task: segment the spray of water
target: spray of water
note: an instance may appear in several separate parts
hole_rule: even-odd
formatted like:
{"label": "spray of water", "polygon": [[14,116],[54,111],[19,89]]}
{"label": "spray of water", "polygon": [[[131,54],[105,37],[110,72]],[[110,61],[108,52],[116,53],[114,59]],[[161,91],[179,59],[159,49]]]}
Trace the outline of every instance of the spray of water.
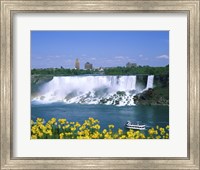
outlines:
{"label": "spray of water", "polygon": [[[122,106],[125,105],[134,105],[134,101],[133,98],[136,93],[136,76],[67,76],[63,77],[55,77],[49,82],[44,84],[39,93],[39,95],[34,98],[33,101],[49,103],[50,102],[55,102],[76,103],[93,104],[97,104],[101,103],[110,105],[111,104]],[[153,76],[148,76],[148,79],[146,89],[153,87]]]}

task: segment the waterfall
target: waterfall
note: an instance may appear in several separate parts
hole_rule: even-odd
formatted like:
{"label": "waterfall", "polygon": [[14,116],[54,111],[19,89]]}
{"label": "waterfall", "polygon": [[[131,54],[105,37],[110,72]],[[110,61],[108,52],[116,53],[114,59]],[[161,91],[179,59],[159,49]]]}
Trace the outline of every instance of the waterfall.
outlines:
{"label": "waterfall", "polygon": [[133,94],[136,89],[136,76],[66,76],[62,77],[55,77],[49,82],[44,84],[40,89],[39,95],[32,100],[34,101],[47,102],[60,102],[60,101],[68,103],[78,103],[93,104],[97,104],[102,102],[105,104],[113,104],[116,100],[120,100],[117,105],[126,105],[127,103],[134,104],[132,97]]}
{"label": "waterfall", "polygon": [[155,75],[148,75],[147,82],[147,84],[145,90],[148,90],[149,88],[153,88],[154,76]]}
{"label": "waterfall", "polygon": [[[37,102],[47,103],[58,102],[64,102],[69,104],[71,103],[94,104],[98,104],[117,105],[121,106],[128,105],[134,105],[134,96],[138,93],[136,90],[136,75],[129,76],[69,76],[53,77],[53,79],[42,86],[36,97],[34,97],[32,101]],[[153,87],[154,75],[148,75],[147,81],[146,88],[138,92],[140,93]]]}

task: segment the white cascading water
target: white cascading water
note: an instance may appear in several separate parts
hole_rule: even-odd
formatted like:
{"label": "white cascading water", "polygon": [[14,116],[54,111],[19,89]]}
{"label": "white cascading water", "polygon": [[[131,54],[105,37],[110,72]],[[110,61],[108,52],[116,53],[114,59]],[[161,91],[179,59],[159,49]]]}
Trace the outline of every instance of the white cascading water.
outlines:
{"label": "white cascading water", "polygon": [[[60,102],[64,102],[69,104],[71,103],[94,104],[102,104],[122,106],[127,105],[134,105],[134,100],[133,98],[136,94],[136,76],[67,76],[63,77],[55,77],[49,82],[44,84],[40,89],[39,95],[31,100],[33,101],[45,103]],[[153,87],[153,75],[147,77],[148,79],[146,89]]]}
{"label": "white cascading water", "polygon": [[[115,100],[121,100],[115,105],[134,105],[133,97],[133,92],[136,88],[136,76],[66,76],[64,77],[55,77],[49,82],[44,84],[40,91],[40,95],[34,98],[33,101],[46,102],[46,103],[53,102],[58,102],[60,101],[68,103],[75,103],[96,104],[103,102],[105,104],[116,104],[112,102]],[[124,94],[117,95],[118,91],[123,91]]]}
{"label": "white cascading water", "polygon": [[154,79],[154,75],[148,75],[147,82],[147,84],[145,90],[148,90],[149,88],[153,88]]}

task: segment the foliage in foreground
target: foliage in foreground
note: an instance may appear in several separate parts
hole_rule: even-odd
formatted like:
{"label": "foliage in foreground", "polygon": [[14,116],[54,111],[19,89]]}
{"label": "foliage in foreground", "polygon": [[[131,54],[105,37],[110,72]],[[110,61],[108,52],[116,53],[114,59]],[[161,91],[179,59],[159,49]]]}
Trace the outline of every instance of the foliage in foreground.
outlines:
{"label": "foliage in foreground", "polygon": [[65,119],[58,119],[58,121],[54,118],[53,118],[46,123],[44,123],[44,119],[40,118],[37,118],[36,122],[31,121],[31,138],[34,139],[168,139],[169,137],[169,125],[164,128],[157,126],[156,126],[155,130],[154,128],[150,128],[147,135],[146,135],[140,131],[136,130],[138,131],[133,130],[123,131],[122,129],[118,129],[117,132],[113,132],[114,126],[115,125],[108,125],[108,129],[106,129],[100,130],[100,126],[99,121],[93,118],[89,118],[89,119],[84,121],[82,125],[78,122],[69,122]]}

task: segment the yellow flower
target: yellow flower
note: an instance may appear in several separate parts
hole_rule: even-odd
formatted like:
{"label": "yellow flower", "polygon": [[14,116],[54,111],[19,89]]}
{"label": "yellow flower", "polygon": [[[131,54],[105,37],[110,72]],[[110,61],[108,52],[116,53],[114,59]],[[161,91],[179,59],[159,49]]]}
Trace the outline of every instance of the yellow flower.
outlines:
{"label": "yellow flower", "polygon": [[[133,138],[134,136],[134,131],[132,130],[128,130],[130,131],[127,131],[128,138]],[[135,132],[136,136],[138,133],[139,132]]]}
{"label": "yellow flower", "polygon": [[161,138],[160,134],[159,136],[156,136],[156,139],[160,139]]}
{"label": "yellow flower", "polygon": [[136,131],[130,130],[124,133],[122,129],[118,129],[117,132],[113,132],[113,128],[116,127],[112,124],[108,125],[108,128],[101,131],[101,134],[99,131],[101,128],[98,120],[91,117],[89,117],[87,121],[86,119],[82,125],[78,122],[69,122],[68,123],[66,119],[59,119],[56,122],[56,118],[51,118],[45,125],[44,123],[44,119],[42,118],[37,118],[35,124],[31,119],[31,137],[32,139],[43,138],[49,138],[49,136],[52,136],[52,138],[57,138],[62,139],[66,138],[75,139],[168,139],[169,137],[169,124],[165,127],[160,127],[157,125],[155,129],[153,128],[149,128],[147,136],[140,131]]}
{"label": "yellow flower", "polygon": [[[140,133],[138,130],[134,133],[137,135],[141,134]],[[134,132],[132,129],[130,131]]]}
{"label": "yellow flower", "polygon": [[35,124],[34,126],[32,126],[31,130],[34,135],[36,132],[36,130],[37,128]]}
{"label": "yellow flower", "polygon": [[94,119],[94,123],[98,123],[100,122],[96,119],[95,121]]}
{"label": "yellow flower", "polygon": [[141,139],[145,139],[146,138],[144,134],[142,133],[141,132],[140,137]]}
{"label": "yellow flower", "polygon": [[75,127],[71,127],[71,131],[75,131],[77,129]]}
{"label": "yellow flower", "polygon": [[93,126],[90,128],[99,129],[100,129],[100,125],[97,124]]}
{"label": "yellow flower", "polygon": [[83,130],[87,127],[84,125],[83,125],[78,129]]}
{"label": "yellow flower", "polygon": [[42,132],[39,132],[38,135],[40,138],[44,135],[43,134]]}
{"label": "yellow flower", "polygon": [[112,135],[112,131],[107,132],[110,134],[108,135]]}
{"label": "yellow flower", "polygon": [[54,124],[56,122],[56,118],[52,118],[51,120]]}
{"label": "yellow flower", "polygon": [[80,122],[76,122],[75,127],[79,127],[82,126],[78,123]]}
{"label": "yellow flower", "polygon": [[116,132],[113,136],[114,139],[117,139],[118,138],[118,134]]}
{"label": "yellow flower", "polygon": [[51,137],[52,135],[52,131],[51,130],[47,130],[47,135],[48,133]]}
{"label": "yellow flower", "polygon": [[114,124],[113,126],[112,124],[108,126],[109,128],[110,129],[114,128]]}
{"label": "yellow flower", "polygon": [[91,121],[93,121],[95,119],[91,117],[87,118]]}
{"label": "yellow flower", "polygon": [[43,122],[43,119],[41,118],[37,118],[36,122]]}
{"label": "yellow flower", "polygon": [[71,134],[73,133],[69,132],[64,134],[67,136],[73,135]]}
{"label": "yellow flower", "polygon": [[118,129],[118,134],[121,135],[123,134],[123,130],[122,129]]}
{"label": "yellow flower", "polygon": [[99,122],[100,121],[96,120],[95,119],[90,117],[88,120],[90,121],[87,123],[91,124],[94,124]]}
{"label": "yellow flower", "polygon": [[160,132],[164,131],[164,128],[160,128],[160,130],[159,128]]}
{"label": "yellow flower", "polygon": [[136,134],[135,139],[139,139],[139,136],[137,135]]}
{"label": "yellow flower", "polygon": [[61,125],[66,123],[66,119],[58,119],[58,121]]}
{"label": "yellow flower", "polygon": [[106,134],[107,132],[107,130],[105,128],[103,131],[103,134]]}
{"label": "yellow flower", "polygon": [[48,129],[52,129],[52,127],[48,122],[46,125],[47,130]]}
{"label": "yellow flower", "polygon": [[85,136],[89,136],[90,133],[88,129],[84,130],[84,132]]}
{"label": "yellow flower", "polygon": [[60,139],[63,139],[64,135],[64,133],[62,133],[59,135]]}
{"label": "yellow flower", "polygon": [[127,136],[123,135],[119,138],[122,139],[126,139],[126,137]]}
{"label": "yellow flower", "polygon": [[104,137],[106,138],[104,139],[111,139],[111,137],[108,132],[107,132]]}
{"label": "yellow flower", "polygon": [[149,135],[153,135],[154,133],[154,128],[152,128],[148,130]]}
{"label": "yellow flower", "polygon": [[90,139],[90,137],[89,136],[85,136],[85,137],[82,138],[84,139]]}
{"label": "yellow flower", "polygon": [[79,131],[76,133],[80,136],[81,136],[85,133],[83,131]]}
{"label": "yellow flower", "polygon": [[32,135],[31,138],[32,139],[37,139],[37,136],[36,135]]}
{"label": "yellow flower", "polygon": [[66,129],[70,127],[69,123],[68,125],[65,125],[65,129]]}
{"label": "yellow flower", "polygon": [[96,132],[90,136],[94,139],[98,139],[99,138],[99,134],[100,133]]}
{"label": "yellow flower", "polygon": [[165,134],[165,130],[163,131],[161,131],[161,135],[164,135]]}

